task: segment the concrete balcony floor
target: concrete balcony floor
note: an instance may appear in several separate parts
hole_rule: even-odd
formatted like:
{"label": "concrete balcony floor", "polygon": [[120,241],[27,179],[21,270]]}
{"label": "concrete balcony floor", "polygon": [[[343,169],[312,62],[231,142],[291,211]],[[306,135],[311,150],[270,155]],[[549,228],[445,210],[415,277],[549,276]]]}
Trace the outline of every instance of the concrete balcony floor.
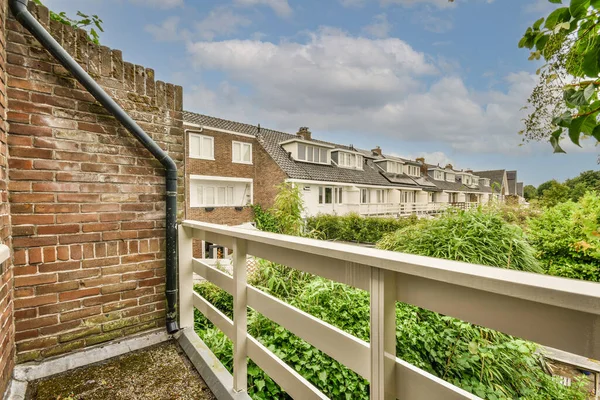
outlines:
{"label": "concrete balcony floor", "polygon": [[93,364],[33,382],[28,387],[26,399],[35,400],[143,400],[212,400],[216,399],[196,370],[175,341],[169,341],[154,346],[122,355],[99,363]]}

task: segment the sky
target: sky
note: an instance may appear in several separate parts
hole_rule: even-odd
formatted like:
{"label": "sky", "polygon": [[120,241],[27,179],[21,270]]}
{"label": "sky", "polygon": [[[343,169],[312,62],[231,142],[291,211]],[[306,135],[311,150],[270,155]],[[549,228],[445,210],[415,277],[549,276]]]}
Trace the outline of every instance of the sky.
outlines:
{"label": "sky", "polygon": [[527,60],[529,53],[516,45],[527,27],[557,6],[545,0],[398,0],[44,0],[50,9],[73,15],[78,11],[101,16],[105,30],[100,39],[103,45],[122,50],[124,60],[155,69],[156,78],[183,86],[185,110],[295,133],[301,125],[309,127],[315,138],[367,149],[380,146],[384,153],[412,158],[423,156],[430,163],[476,170],[500,169],[517,170],[519,181],[535,185],[551,179],[563,180],[578,175],[581,171],[600,168],[597,162],[600,149],[589,139],[582,149],[564,142],[568,154],[553,154],[549,143],[523,143],[518,133],[523,127],[524,107],[537,79],[535,71],[541,64]]}

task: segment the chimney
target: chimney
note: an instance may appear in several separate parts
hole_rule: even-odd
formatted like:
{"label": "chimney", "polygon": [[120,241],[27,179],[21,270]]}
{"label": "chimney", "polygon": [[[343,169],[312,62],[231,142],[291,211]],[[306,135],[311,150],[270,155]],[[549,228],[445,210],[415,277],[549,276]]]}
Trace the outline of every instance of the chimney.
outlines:
{"label": "chimney", "polygon": [[469,173],[473,174],[473,170],[469,169],[467,169],[466,172]]}
{"label": "chimney", "polygon": [[420,163],[421,163],[421,168],[420,166],[422,176],[427,176],[428,174],[428,170],[427,166],[425,162],[425,158],[423,157],[419,157],[414,160]]}
{"label": "chimney", "polygon": [[453,167],[452,164],[448,164],[444,167],[447,169],[451,169],[452,171]]}
{"label": "chimney", "polygon": [[380,146],[376,146],[376,148],[371,150],[374,155],[378,155],[381,156],[382,154],[382,152]]}
{"label": "chimney", "polygon": [[309,141],[311,140],[311,132],[310,132],[308,127],[300,127],[298,133],[297,131],[297,136],[301,137],[303,139]]}

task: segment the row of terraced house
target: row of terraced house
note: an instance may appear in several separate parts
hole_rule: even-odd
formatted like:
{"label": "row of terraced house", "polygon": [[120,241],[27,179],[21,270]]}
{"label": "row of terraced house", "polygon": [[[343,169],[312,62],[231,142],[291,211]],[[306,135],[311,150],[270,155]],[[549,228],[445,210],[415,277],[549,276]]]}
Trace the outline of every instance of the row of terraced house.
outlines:
{"label": "row of terraced house", "polygon": [[187,199],[186,204],[188,214],[192,219],[235,226],[252,220],[251,204],[259,204],[264,207],[271,206],[277,193],[277,186],[283,182],[292,182],[300,188],[304,201],[306,217],[321,213],[342,215],[352,212],[365,216],[398,216],[414,214],[432,214],[449,207],[468,208],[493,201],[523,201],[523,182],[517,182],[517,171],[496,170],[476,171],[455,168],[449,164],[444,166],[428,164],[424,158],[412,160],[386,154],[378,146],[371,150],[358,149],[351,145],[341,145],[314,139],[308,128],[302,127],[295,135],[287,133],[184,111],[184,125],[187,143],[186,174]]}

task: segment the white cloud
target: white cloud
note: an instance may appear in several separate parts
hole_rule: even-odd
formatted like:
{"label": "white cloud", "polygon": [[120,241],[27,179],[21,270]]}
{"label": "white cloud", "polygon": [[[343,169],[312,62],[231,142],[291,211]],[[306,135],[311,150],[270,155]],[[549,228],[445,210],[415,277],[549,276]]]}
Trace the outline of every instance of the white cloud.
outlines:
{"label": "white cloud", "polygon": [[288,0],[235,0],[234,3],[243,6],[251,6],[262,5],[270,7],[278,16],[283,17],[290,17],[293,11],[288,2]]}
{"label": "white cloud", "polygon": [[216,36],[230,35],[237,32],[238,28],[248,26],[251,24],[251,20],[242,15],[234,13],[230,8],[224,7],[218,7],[212,10],[211,10],[207,17],[200,21],[196,25],[196,29],[201,38],[205,40],[213,40]]}
{"label": "white cloud", "polygon": [[450,31],[453,27],[453,22],[450,16],[439,16],[434,13],[429,7],[424,11],[413,14],[412,22],[418,25],[431,32],[438,33],[444,33]]}
{"label": "white cloud", "polygon": [[384,38],[388,36],[392,26],[389,22],[385,13],[377,15],[373,18],[373,23],[363,27],[363,31],[367,34],[373,37],[378,38]]}
{"label": "white cloud", "polygon": [[232,40],[190,43],[188,49],[195,67],[201,70],[219,70],[225,77],[225,83],[206,94],[207,89],[203,87],[199,98],[212,100],[212,104],[187,102],[189,108],[223,117],[245,121],[260,122],[265,126],[292,131],[299,126],[310,126],[314,133],[324,132],[343,135],[346,142],[352,138],[367,135],[385,136],[400,141],[434,142],[447,147],[458,153],[521,153],[531,151],[531,147],[520,147],[521,110],[537,80],[535,75],[523,72],[512,74],[501,79],[503,90],[474,91],[450,70],[434,58],[415,50],[405,42],[397,38],[375,39],[356,37],[335,29],[323,28],[310,34],[307,41],[285,41],[273,43],[256,40]]}
{"label": "white cloud", "polygon": [[142,5],[154,8],[167,9],[182,6],[184,5],[184,0],[129,0],[135,4]]}
{"label": "white cloud", "polygon": [[179,26],[180,18],[176,16],[171,16],[166,19],[159,25],[146,25],[143,29],[147,32],[153,37],[155,41],[164,42],[176,41],[181,39],[182,35],[179,30]]}

